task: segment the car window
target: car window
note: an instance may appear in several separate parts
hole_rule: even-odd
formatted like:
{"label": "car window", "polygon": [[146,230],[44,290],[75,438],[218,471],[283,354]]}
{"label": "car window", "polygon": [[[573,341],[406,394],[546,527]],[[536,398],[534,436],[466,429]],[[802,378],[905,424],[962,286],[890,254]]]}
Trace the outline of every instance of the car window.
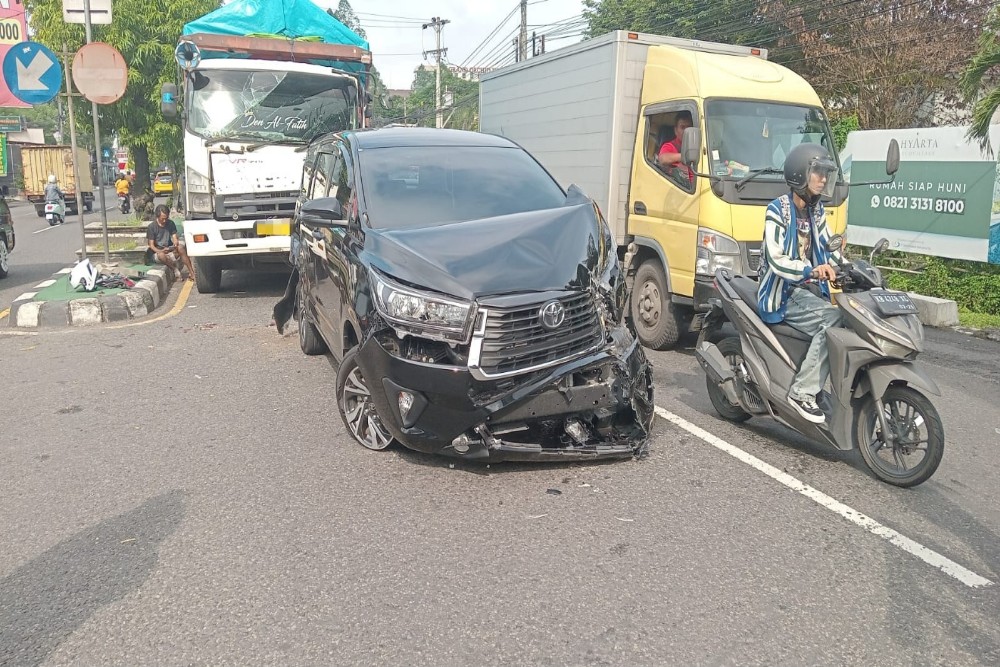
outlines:
{"label": "car window", "polygon": [[308,199],[314,199],[328,196],[328,194],[338,155],[331,152],[322,152],[317,155],[311,188],[308,194]]}
{"label": "car window", "polygon": [[527,211],[555,208],[565,204],[565,194],[558,185],[533,158],[518,147],[480,147],[420,146],[366,149],[359,164],[369,222],[375,228],[397,228],[428,225],[506,215]]}

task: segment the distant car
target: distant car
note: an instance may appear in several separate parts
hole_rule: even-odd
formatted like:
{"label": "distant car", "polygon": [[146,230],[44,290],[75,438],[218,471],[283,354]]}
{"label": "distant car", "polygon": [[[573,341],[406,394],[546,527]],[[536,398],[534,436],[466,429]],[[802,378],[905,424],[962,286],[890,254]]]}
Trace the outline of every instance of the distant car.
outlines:
{"label": "distant car", "polygon": [[14,249],[15,243],[15,236],[13,226],[13,221],[9,207],[6,198],[7,192],[7,188],[5,185],[0,193],[0,278],[5,278],[9,272],[9,253]]}
{"label": "distant car", "polygon": [[173,190],[173,177],[171,172],[161,171],[156,176],[153,183],[153,189],[154,195],[165,194],[171,194]]}
{"label": "distant car", "polygon": [[472,460],[558,460],[630,457],[644,452],[653,415],[651,368],[625,317],[626,287],[613,236],[597,206],[574,187],[567,194],[530,154],[503,137],[449,130],[397,128],[353,131],[323,137],[310,145],[296,214],[299,340],[305,354],[329,353],[339,365],[335,392],[340,414],[351,436],[364,447],[380,451],[397,442],[411,449]]}

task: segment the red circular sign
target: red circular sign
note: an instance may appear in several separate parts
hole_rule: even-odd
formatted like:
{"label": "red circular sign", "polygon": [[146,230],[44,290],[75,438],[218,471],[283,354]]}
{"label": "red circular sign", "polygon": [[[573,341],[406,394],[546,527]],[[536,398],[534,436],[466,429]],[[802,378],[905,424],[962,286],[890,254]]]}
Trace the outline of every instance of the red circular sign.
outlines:
{"label": "red circular sign", "polygon": [[72,68],[72,79],[77,88],[88,100],[101,104],[110,104],[120,99],[126,90],[128,70],[124,59],[120,52],[111,45],[100,42],[93,42],[80,48],[73,59]]}

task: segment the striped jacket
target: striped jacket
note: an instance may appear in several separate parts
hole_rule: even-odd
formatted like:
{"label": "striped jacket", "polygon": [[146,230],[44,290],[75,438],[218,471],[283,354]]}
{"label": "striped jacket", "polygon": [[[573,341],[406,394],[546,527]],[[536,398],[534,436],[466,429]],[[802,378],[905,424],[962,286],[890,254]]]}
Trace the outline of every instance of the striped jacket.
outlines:
{"label": "striped jacket", "polygon": [[[813,266],[830,262],[831,254],[827,249],[829,235],[824,207],[820,201],[809,210],[812,235],[809,258],[800,258],[797,234],[797,220],[791,193],[773,200],[767,207],[762,251],[763,259],[759,268],[758,313],[765,322],[774,324],[783,321],[789,294],[794,287],[801,284],[808,278]],[[825,297],[829,298],[829,289],[826,283],[821,283],[821,289]],[[841,260],[840,254],[836,254],[835,259]]]}

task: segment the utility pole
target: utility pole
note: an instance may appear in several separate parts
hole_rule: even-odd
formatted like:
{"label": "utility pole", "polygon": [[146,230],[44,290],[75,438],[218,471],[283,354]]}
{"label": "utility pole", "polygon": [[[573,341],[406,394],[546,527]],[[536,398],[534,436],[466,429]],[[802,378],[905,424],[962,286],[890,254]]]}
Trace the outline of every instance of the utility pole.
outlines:
{"label": "utility pole", "polygon": [[519,38],[519,61],[525,61],[527,58],[527,0],[520,0],[520,10],[521,18]]}
{"label": "utility pole", "polygon": [[[102,151],[99,124],[99,111],[97,102],[92,102],[92,110],[94,129],[96,168],[96,177],[99,195],[99,203],[101,214],[104,244],[104,264],[110,263],[108,226],[104,186]],[[87,44],[92,43],[92,28],[90,6],[90,0],[84,0],[85,35]]]}
{"label": "utility pole", "polygon": [[441,31],[444,25],[451,22],[448,20],[444,20],[439,17],[433,17],[430,23],[423,24],[423,29],[430,27],[434,27],[436,34],[436,49],[432,51],[424,51],[424,59],[428,53],[435,53],[437,60],[436,77],[436,92],[435,97],[436,119],[436,127],[439,128],[443,127],[443,117],[441,103],[441,69],[442,55],[446,54],[447,49],[442,49],[441,44]]}
{"label": "utility pole", "polygon": [[70,75],[68,47],[64,41],[63,46],[63,55],[69,119],[72,156],[72,165],[74,174],[77,208],[77,213],[80,221],[81,239],[82,243],[81,250],[81,260],[87,258],[85,226],[80,175],[80,168],[77,158],[77,150],[75,117],[73,105],[72,79]]}

